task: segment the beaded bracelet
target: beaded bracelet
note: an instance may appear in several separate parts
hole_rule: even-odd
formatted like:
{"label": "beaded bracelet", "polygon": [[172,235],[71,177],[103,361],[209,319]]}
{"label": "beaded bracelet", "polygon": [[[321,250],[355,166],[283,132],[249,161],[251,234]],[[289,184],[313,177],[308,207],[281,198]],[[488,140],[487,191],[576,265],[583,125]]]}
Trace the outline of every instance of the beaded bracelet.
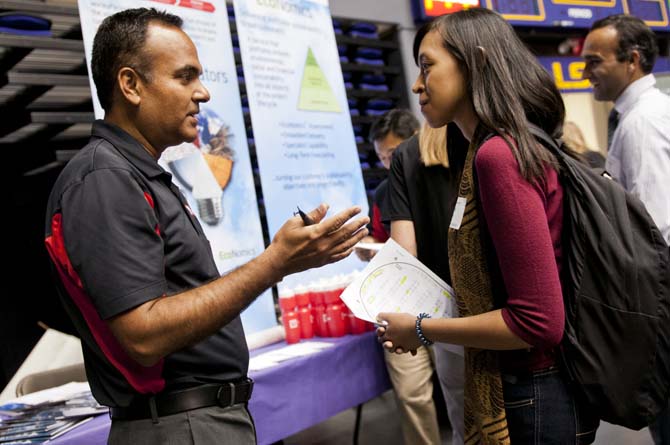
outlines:
{"label": "beaded bracelet", "polygon": [[428,339],[423,333],[421,325],[421,321],[425,318],[432,318],[428,313],[420,313],[417,317],[415,324],[416,333],[421,343],[425,346],[431,346],[434,342]]}

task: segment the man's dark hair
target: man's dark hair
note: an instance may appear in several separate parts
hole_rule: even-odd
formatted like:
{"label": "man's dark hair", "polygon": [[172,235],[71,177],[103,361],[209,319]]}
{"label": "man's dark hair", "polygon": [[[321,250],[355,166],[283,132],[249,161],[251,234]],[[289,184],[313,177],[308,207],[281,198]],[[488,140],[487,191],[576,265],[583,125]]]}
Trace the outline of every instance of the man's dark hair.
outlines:
{"label": "man's dark hair", "polygon": [[637,50],[640,55],[640,64],[642,71],[646,74],[650,73],[652,70],[659,51],[655,34],[641,19],[630,15],[619,14],[606,17],[595,22],[591,27],[591,31],[610,26],[616,30],[619,39],[617,51],[617,60],[620,62],[630,61],[632,51]]}
{"label": "man's dark hair", "polygon": [[93,79],[96,86],[98,98],[103,109],[108,112],[111,107],[114,88],[118,71],[124,67],[131,67],[146,81],[150,81],[151,65],[151,60],[142,53],[146,38],[149,23],[156,23],[181,29],[183,21],[178,16],[151,8],[137,8],[122,11],[105,18],[99,27],[94,38],[91,65]]}
{"label": "man's dark hair", "polygon": [[373,123],[370,129],[369,136],[370,141],[378,141],[383,139],[390,134],[394,134],[403,139],[407,139],[417,132],[420,126],[419,122],[415,116],[409,110],[403,109],[393,109],[383,115]]}

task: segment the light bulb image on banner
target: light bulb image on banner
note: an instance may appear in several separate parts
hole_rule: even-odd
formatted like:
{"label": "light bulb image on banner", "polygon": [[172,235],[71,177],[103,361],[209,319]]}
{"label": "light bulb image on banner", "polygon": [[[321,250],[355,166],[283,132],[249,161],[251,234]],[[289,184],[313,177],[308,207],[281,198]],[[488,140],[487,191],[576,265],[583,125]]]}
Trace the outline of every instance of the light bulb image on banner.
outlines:
{"label": "light bulb image on banner", "polygon": [[193,150],[190,154],[168,162],[169,167],[179,181],[190,191],[197,204],[198,215],[203,222],[212,226],[218,225],[224,219],[223,198],[223,191],[230,181],[234,159],[234,153],[230,144],[232,137],[226,124],[211,110],[203,109],[198,116],[198,139],[192,143],[200,150]]}

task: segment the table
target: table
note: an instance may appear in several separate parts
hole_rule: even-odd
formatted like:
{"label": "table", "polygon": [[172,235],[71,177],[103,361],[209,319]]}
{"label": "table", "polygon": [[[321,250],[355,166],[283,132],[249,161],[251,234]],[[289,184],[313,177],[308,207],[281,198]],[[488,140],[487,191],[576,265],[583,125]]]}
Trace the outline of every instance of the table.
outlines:
{"label": "table", "polygon": [[[249,373],[255,382],[254,392],[249,403],[249,408],[255,420],[259,445],[273,443],[323,421],[339,412],[363,403],[380,395],[391,387],[388,377],[382,351],[373,332],[360,335],[337,338],[318,338],[314,340],[334,343],[332,347],[306,357],[301,357],[261,371]],[[102,415],[54,440],[51,445],[105,445],[109,432],[110,420],[107,415]],[[282,342],[252,351],[252,356],[285,346]]]}

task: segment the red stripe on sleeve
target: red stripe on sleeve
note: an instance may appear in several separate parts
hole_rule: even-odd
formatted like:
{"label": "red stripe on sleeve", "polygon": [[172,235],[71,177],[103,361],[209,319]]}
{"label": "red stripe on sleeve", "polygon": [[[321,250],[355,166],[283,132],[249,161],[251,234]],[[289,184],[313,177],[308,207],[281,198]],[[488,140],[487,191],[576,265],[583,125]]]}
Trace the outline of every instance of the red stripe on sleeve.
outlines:
{"label": "red stripe on sleeve", "polygon": [[[81,280],[71,264],[66,250],[62,232],[62,215],[58,213],[52,217],[52,233],[45,241],[47,249],[57,269],[61,280],[66,290],[81,312],[95,340],[107,359],[126,379],[131,386],[140,394],[157,393],[163,390],[165,386],[165,381],[162,377],[164,359],[152,367],[144,367],[132,359],[123,348],[114,336],[105,321],[101,319],[90,298],[84,291]],[[153,201],[148,195],[147,199],[153,208]]]}

